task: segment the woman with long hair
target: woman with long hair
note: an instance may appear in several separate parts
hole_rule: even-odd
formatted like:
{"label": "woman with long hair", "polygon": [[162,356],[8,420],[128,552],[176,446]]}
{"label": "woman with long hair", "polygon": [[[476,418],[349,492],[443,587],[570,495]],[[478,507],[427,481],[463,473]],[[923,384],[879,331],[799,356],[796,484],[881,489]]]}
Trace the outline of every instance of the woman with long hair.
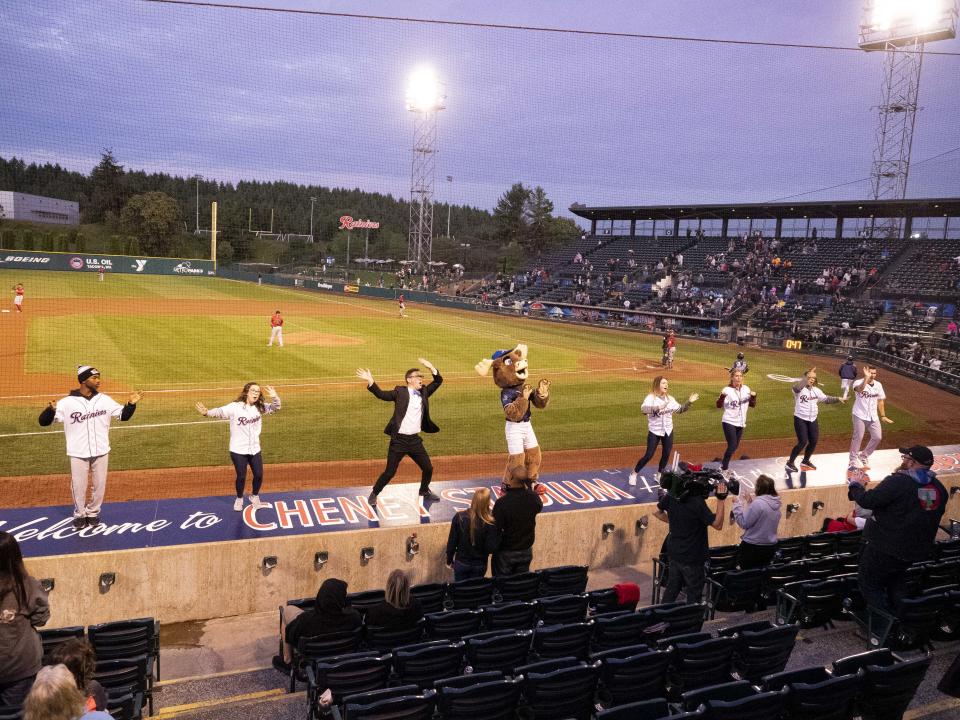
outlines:
{"label": "woman with long hair", "polygon": [[52,664],[62,664],[70,670],[74,677],[78,688],[84,693],[86,701],[86,710],[107,710],[108,695],[102,685],[97,681],[93,679],[96,667],[96,658],[94,650],[90,642],[84,638],[70,638],[54,648],[51,654]]}
{"label": "woman with long hair", "polygon": [[803,452],[800,468],[805,471],[817,470],[811,459],[818,443],[819,435],[818,416],[820,403],[829,404],[847,402],[842,397],[828,396],[818,386],[816,368],[812,367],[804,373],[804,378],[795,383],[792,387],[795,398],[795,407],[793,420],[797,443],[793,448],[785,467],[790,472],[798,472],[795,462],[798,455]]}
{"label": "woman with long hair", "polygon": [[469,509],[458,511],[452,520],[447,544],[446,557],[447,568],[453,568],[455,581],[485,576],[489,557],[497,548],[499,537],[490,504],[490,489],[480,488],[474,492]]}
{"label": "woman with long hair", "polygon": [[668,462],[673,443],[673,415],[683,413],[689,410],[692,404],[698,400],[699,395],[694,393],[689,396],[686,402],[681,405],[674,397],[668,394],[669,382],[664,376],[656,376],[653,380],[650,393],[644,398],[640,411],[647,416],[648,428],[646,452],[637,462],[633,471],[629,476],[629,485],[636,485],[637,475],[654,455],[658,444],[662,443],[663,448],[658,467],[658,472],[663,473]]}
{"label": "woman with long hair", "polygon": [[43,667],[38,673],[24,704],[23,720],[77,720],[81,718],[85,720],[113,720],[110,714],[100,711],[85,711],[85,697],[78,688],[72,673],[64,664]]}
{"label": "woman with long hair", "polygon": [[730,382],[721,392],[715,406],[723,410],[722,421],[722,426],[727,446],[722,459],[721,470],[727,471],[732,457],[739,446],[746,423],[748,408],[755,407],[757,395],[747,386],[743,384],[743,371],[733,370],[730,374]]}
{"label": "woman with long hair", "polygon": [[395,569],[389,575],[385,590],[385,600],[367,609],[365,621],[367,626],[396,630],[411,628],[424,616],[421,604],[417,598],[411,594],[409,580],[406,574],[400,569]]}
{"label": "woman with long hair", "polygon": [[256,508],[261,505],[259,494],[263,479],[263,465],[260,442],[260,438],[263,416],[280,410],[281,402],[273,387],[268,385],[263,388],[270,402],[264,402],[264,395],[259,384],[255,382],[247,382],[235,401],[221,407],[209,409],[200,402],[195,403],[197,411],[204,416],[230,420],[230,434],[229,451],[236,473],[236,498],[233,509],[240,512],[243,508],[243,499],[248,465],[252,471],[253,475],[251,502]]}
{"label": "woman with long hair", "polygon": [[27,695],[42,664],[42,643],[36,628],[45,624],[50,616],[47,594],[42,588],[39,581],[28,574],[24,565],[20,548],[15,538],[7,532],[0,531],[0,706],[20,706]]}
{"label": "woman with long hair", "polygon": [[744,530],[738,550],[738,564],[741,569],[764,567],[770,563],[776,551],[778,536],[777,532],[781,514],[781,501],[775,488],[774,480],[766,475],[760,475],[755,484],[755,496],[744,509],[744,483],[740,484],[740,494],[735,498],[732,510],[736,524]]}

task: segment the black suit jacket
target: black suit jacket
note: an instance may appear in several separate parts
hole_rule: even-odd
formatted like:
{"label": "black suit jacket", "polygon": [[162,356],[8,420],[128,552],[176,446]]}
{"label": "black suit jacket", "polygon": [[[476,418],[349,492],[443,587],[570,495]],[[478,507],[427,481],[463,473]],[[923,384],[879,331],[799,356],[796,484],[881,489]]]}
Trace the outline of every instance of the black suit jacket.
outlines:
{"label": "black suit jacket", "polygon": [[[378,398],[385,401],[393,401],[395,406],[393,416],[385,428],[384,433],[390,436],[396,435],[405,416],[409,405],[409,393],[406,385],[396,387],[389,391],[382,390],[375,382],[366,388]],[[439,431],[439,427],[430,419],[428,398],[439,388],[443,381],[441,375],[438,373],[433,376],[433,380],[421,389],[423,409],[421,425],[423,433],[435,433]]]}

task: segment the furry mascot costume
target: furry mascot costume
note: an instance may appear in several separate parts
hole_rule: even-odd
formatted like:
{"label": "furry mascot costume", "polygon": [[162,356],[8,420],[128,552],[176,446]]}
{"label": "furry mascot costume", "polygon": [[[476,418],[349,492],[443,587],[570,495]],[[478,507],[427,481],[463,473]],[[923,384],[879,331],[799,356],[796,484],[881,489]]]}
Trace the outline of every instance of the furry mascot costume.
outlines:
{"label": "furry mascot costume", "polygon": [[550,380],[541,379],[535,389],[526,382],[528,378],[527,346],[519,343],[513,350],[497,350],[490,359],[481,360],[474,368],[482,376],[487,376],[492,367],[494,383],[501,389],[500,397],[505,417],[505,432],[509,454],[504,476],[505,483],[511,476],[515,468],[524,467],[526,471],[527,483],[532,486],[538,479],[541,462],[541,452],[531,422],[531,406],[543,409],[548,405]]}

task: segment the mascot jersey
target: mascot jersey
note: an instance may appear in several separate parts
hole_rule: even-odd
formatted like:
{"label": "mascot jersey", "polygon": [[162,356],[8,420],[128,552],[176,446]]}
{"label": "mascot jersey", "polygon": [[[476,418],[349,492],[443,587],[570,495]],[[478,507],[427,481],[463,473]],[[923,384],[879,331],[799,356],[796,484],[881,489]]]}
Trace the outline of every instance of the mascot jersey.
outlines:
{"label": "mascot jersey", "polygon": [[[501,403],[504,408],[513,403],[516,399],[522,395],[522,385],[521,385],[501,389]],[[515,422],[529,422],[531,418],[531,410],[532,404],[530,404],[522,418]],[[514,421],[507,420],[509,423]]]}

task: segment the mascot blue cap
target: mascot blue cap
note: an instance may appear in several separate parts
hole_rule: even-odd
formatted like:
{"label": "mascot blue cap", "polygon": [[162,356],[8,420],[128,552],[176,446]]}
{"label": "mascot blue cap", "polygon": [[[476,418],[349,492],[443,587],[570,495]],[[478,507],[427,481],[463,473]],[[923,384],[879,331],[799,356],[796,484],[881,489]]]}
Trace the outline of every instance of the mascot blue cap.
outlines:
{"label": "mascot blue cap", "polygon": [[491,357],[491,359],[495,360],[504,355],[508,354],[512,351],[510,350],[496,350]]}

